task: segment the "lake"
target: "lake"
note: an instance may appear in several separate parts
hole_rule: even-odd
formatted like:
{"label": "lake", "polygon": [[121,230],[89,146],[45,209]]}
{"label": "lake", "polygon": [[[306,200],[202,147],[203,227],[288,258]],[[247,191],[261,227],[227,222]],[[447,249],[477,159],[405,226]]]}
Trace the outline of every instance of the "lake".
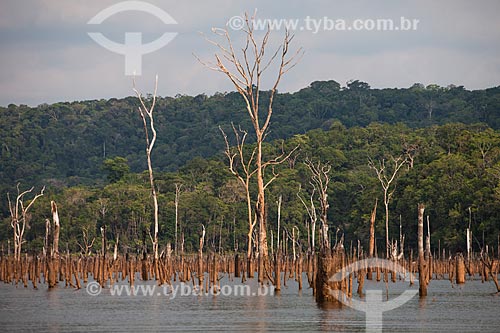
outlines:
{"label": "lake", "polygon": [[[346,306],[340,308],[326,309],[318,307],[304,277],[304,290],[299,292],[295,281],[288,281],[288,287],[284,287],[279,295],[273,295],[270,289],[260,292],[255,279],[246,281],[252,291],[249,297],[229,294],[229,287],[224,289],[224,295],[180,295],[179,289],[174,298],[173,289],[163,292],[165,288],[154,287],[154,281],[136,281],[136,285],[142,284],[155,289],[151,296],[139,293],[135,296],[111,295],[111,289],[106,288],[97,296],[90,296],[86,288],[78,290],[67,288],[61,283],[58,288],[48,291],[43,283],[38,290],[0,283],[0,330],[4,332],[61,332],[144,331],[148,332],[163,331],[232,331],[248,332],[265,331],[329,332],[365,332],[365,314]],[[417,295],[400,307],[383,313],[383,332],[500,332],[500,296],[493,295],[494,285],[490,282],[483,283],[479,280],[469,281],[463,286],[452,286],[448,280],[432,280],[429,285],[427,298],[421,301]],[[408,289],[418,289],[418,285],[409,287],[407,282],[388,283],[390,300]],[[376,289],[385,290],[385,283],[365,281],[365,289]],[[220,284],[230,286],[240,285],[240,281],[230,281],[225,276]]]}

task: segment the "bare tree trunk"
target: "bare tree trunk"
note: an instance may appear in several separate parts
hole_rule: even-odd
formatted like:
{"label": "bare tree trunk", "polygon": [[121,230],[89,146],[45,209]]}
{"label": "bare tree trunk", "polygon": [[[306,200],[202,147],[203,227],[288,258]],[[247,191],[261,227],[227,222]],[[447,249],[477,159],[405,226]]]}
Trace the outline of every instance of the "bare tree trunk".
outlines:
{"label": "bare tree trunk", "polygon": [[40,193],[34,196],[30,203],[25,207],[24,204],[24,196],[29,193],[33,191],[34,187],[21,193],[19,188],[20,184],[17,184],[17,195],[16,200],[14,205],[11,201],[9,193],[7,193],[8,203],[10,213],[11,221],[11,227],[13,228],[14,254],[14,259],[17,263],[21,258],[22,249],[22,245],[24,241],[24,234],[26,226],[28,222],[28,211],[39,197],[42,196],[45,189],[45,187],[42,188]]}
{"label": "bare tree trunk", "polygon": [[390,257],[390,252],[389,233],[389,225],[388,227],[389,221],[389,202],[387,198],[387,193],[385,193],[384,196],[385,216],[385,226],[386,246],[386,259],[389,259]]}
{"label": "bare tree trunk", "polygon": [[259,255],[263,257],[263,258],[267,258],[268,254],[267,237],[267,228],[265,200],[264,181],[263,169],[262,162],[262,136],[258,135],[261,137],[257,144],[258,149],[257,150],[257,189],[258,193],[256,205],[256,210],[257,218],[259,226]]}
{"label": "bare tree trunk", "polygon": [[50,219],[46,219],[46,228],[45,233],[44,244],[43,253],[44,257],[47,257],[47,255],[51,255],[51,253],[47,253],[52,251],[49,248],[49,237],[51,225],[50,223]]}
{"label": "bare tree trunk", "polygon": [[202,223],[202,234],[199,240],[199,250],[198,259],[198,271],[199,289],[200,293],[203,289],[204,272],[203,263],[203,251],[205,236],[205,227]]}
{"label": "bare tree trunk", "polygon": [[419,272],[419,297],[423,297],[427,296],[427,272],[425,268],[424,247],[423,233],[424,213],[425,208],[424,204],[419,204],[418,209],[418,256],[419,264],[418,268]]}
{"label": "bare tree trunk", "polygon": [[428,271],[427,275],[427,279],[429,282],[432,278],[432,257],[430,241],[431,241],[430,228],[430,222],[428,214],[427,217],[427,227],[426,244],[425,255],[425,259],[427,263]]}
{"label": "bare tree trunk", "polygon": [[113,261],[116,261],[118,256],[118,251],[119,237],[119,233],[116,238],[116,241],[114,247],[113,257]]}
{"label": "bare tree trunk", "polygon": [[[296,65],[295,57],[300,54],[300,49],[294,56],[288,57],[289,46],[292,36],[286,31],[283,43],[277,52],[273,53],[269,59],[265,59],[265,50],[269,39],[270,31],[269,27],[260,42],[254,34],[253,17],[245,16],[245,27],[241,30],[245,35],[245,45],[241,48],[242,54],[236,52],[228,29],[212,29],[214,33],[223,39],[223,43],[211,40],[209,42],[219,48],[220,54],[215,54],[215,64],[203,63],[209,68],[225,74],[234,86],[245,102],[246,110],[254,128],[256,141],[255,159],[255,173],[257,180],[257,198],[255,204],[255,213],[259,231],[259,279],[262,283],[264,275],[263,269],[264,260],[268,255],[266,220],[265,189],[278,175],[273,173],[272,179],[264,183],[264,169],[268,166],[282,163],[289,157],[291,153],[286,156],[283,154],[273,160],[263,162],[262,149],[262,144],[268,132],[272,114],[274,97],[282,76]],[[261,80],[263,74],[276,59],[278,59],[277,76],[272,87],[268,92],[268,101],[265,114],[260,113],[260,106]]]}
{"label": "bare tree trunk", "polygon": [[391,157],[393,164],[392,170],[388,170],[384,158],[376,165],[374,161],[370,157],[368,162],[369,167],[375,171],[380,182],[382,187],[384,196],[385,216],[386,242],[386,258],[389,258],[390,253],[389,232],[389,204],[396,189],[395,185],[397,178],[398,173],[402,166],[408,163],[407,159],[402,156],[398,156],[397,158]]}
{"label": "bare tree trunk", "polygon": [[280,195],[277,204],[277,250],[275,251],[279,251],[280,249],[280,229],[281,211],[282,199],[282,195]]}
{"label": "bare tree trunk", "polygon": [[[238,132],[233,124],[232,128],[236,141],[236,153],[232,152],[227,136],[221,126],[219,128],[224,138],[225,144],[226,145],[225,154],[228,158],[229,170],[240,182],[244,186],[247,206],[248,234],[247,232],[247,258],[253,258],[253,232],[257,222],[256,216],[252,208],[252,199],[250,193],[250,181],[256,172],[256,169],[252,169],[252,165],[256,151],[256,149],[253,150],[251,156],[246,161],[244,152],[245,142],[248,133],[240,128]],[[238,158],[243,173],[241,175],[236,166],[237,162]]]}
{"label": "bare tree trunk", "polygon": [[[376,201],[373,210],[371,214],[370,223],[370,229],[369,250],[369,257],[372,258],[374,257],[375,243],[375,224],[377,207],[378,199],[376,199]],[[368,280],[372,280],[372,269],[371,267],[367,267],[367,278]]]}
{"label": "bare tree trunk", "polygon": [[369,257],[373,257],[374,255],[375,232],[375,225],[376,213],[378,200],[377,198],[371,215],[370,222],[370,230],[369,249]]}
{"label": "bare tree trunk", "polygon": [[[310,248],[310,253],[314,254],[315,250],[315,233],[317,217],[316,210],[314,202],[315,187],[314,187],[309,199],[309,205],[305,203],[305,200],[301,197],[300,192],[300,184],[299,186],[299,190],[297,194],[297,195],[305,208],[309,216],[311,226],[311,230],[310,231],[308,226],[307,224],[308,236],[308,244],[310,245],[309,250]],[[311,239],[310,243],[309,239]]]}
{"label": "bare tree trunk", "polygon": [[[158,82],[158,76],[156,76],[152,105],[148,108],[145,104],[142,96],[135,87],[135,79],[133,89],[137,96],[140,102],[139,112],[143,121],[143,123],[146,139],[146,151],[149,177],[154,208],[154,233],[152,239],[155,263],[158,259],[158,231],[159,227],[157,194],[154,182],[153,172],[151,158],[151,154],[156,140],[157,134],[154,125],[154,120],[153,113],[156,101]],[[148,121],[145,119],[147,114],[149,121],[149,125],[152,135],[151,142],[149,138]]]}
{"label": "bare tree trunk", "polygon": [[[328,186],[330,181],[330,177],[329,172],[331,171],[331,167],[328,163],[323,165],[319,161],[316,166],[313,162],[308,159],[306,159],[305,163],[308,167],[311,173],[311,183],[313,186],[313,194],[317,187],[319,197],[320,207],[321,235],[321,248],[330,248],[328,236],[328,220],[327,216],[329,207],[328,196]],[[312,210],[314,205],[312,204]]]}
{"label": "bare tree trunk", "polygon": [[51,201],[51,205],[52,215],[54,224],[54,228],[53,249],[53,255],[57,257],[59,256],[59,241],[60,225],[57,207],[55,201]]}

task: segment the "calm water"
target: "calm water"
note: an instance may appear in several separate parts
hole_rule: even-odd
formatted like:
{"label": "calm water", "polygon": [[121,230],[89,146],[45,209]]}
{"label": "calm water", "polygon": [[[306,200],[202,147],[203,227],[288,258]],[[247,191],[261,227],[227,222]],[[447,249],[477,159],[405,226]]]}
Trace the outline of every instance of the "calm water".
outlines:
{"label": "calm water", "polygon": [[[295,281],[289,281],[288,288],[284,287],[280,295],[254,296],[179,296],[173,299],[167,295],[140,296],[112,296],[109,289],[104,289],[99,296],[90,296],[85,289],[77,290],[61,287],[47,292],[45,284],[38,290],[10,285],[0,284],[0,332],[23,332],[27,331],[48,332],[78,331],[82,332],[163,331],[239,331],[244,332],[267,331],[286,331],[365,332],[365,314],[345,306],[339,309],[320,309],[315,302],[310,288],[299,293]],[[492,294],[495,289],[491,282],[469,281],[462,287],[453,287],[448,280],[433,281],[429,285],[429,296],[421,302],[417,295],[401,307],[383,314],[383,332],[500,332],[500,297]],[[394,298],[409,288],[407,282],[389,283],[389,299]],[[372,283],[367,281],[365,288],[385,290],[385,283]],[[255,281],[250,281],[252,290],[258,290]],[[222,279],[222,285],[237,283]]]}

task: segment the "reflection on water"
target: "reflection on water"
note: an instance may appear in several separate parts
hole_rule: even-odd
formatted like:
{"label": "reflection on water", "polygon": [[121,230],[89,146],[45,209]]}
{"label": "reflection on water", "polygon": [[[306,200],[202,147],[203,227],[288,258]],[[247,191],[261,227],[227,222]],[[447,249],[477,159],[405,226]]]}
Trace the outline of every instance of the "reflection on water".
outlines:
{"label": "reflection on water", "polygon": [[[0,332],[21,332],[33,330],[40,332],[83,331],[87,332],[116,331],[232,331],[249,332],[264,331],[365,332],[365,314],[345,306],[334,308],[324,308],[316,305],[311,289],[306,289],[299,293],[295,282],[289,280],[288,287],[283,288],[279,296],[180,296],[174,299],[164,296],[112,296],[105,289],[100,296],[89,296],[85,290],[66,289],[62,286],[48,292],[43,285],[37,290],[10,285],[0,284]],[[383,314],[384,332],[433,332],[438,331],[479,332],[498,332],[500,325],[500,297],[492,295],[493,285],[470,280],[462,287],[452,286],[447,280],[431,281],[428,291],[430,296],[421,301],[417,296],[401,307]],[[408,283],[389,284],[389,297],[395,297],[408,288]],[[385,284],[366,281],[365,288],[385,290]],[[255,280],[248,280],[253,288],[258,288]],[[221,285],[236,283],[222,279]]]}

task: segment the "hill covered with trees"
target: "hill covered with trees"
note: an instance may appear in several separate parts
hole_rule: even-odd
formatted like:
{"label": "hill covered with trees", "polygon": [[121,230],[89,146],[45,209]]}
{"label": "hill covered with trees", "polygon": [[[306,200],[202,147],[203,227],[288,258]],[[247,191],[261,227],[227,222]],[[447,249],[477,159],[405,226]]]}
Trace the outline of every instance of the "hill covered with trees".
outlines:
{"label": "hill covered with trees", "polygon": [[[265,145],[266,156],[272,157],[299,146],[288,162],[273,170],[279,176],[268,189],[268,235],[277,228],[277,200],[282,197],[281,223],[287,236],[296,226],[302,248],[308,248],[306,224],[309,218],[298,194],[307,202],[312,192],[309,170],[303,162],[307,159],[331,165],[328,195],[330,206],[328,219],[332,237],[346,236],[346,241],[367,240],[370,213],[377,198],[379,203],[376,230],[379,252],[384,244],[385,231],[382,187],[375,169],[384,166],[388,171],[397,157],[406,160],[394,182],[395,190],[389,205],[389,233],[391,239],[399,239],[400,223],[408,246],[415,244],[417,202],[425,202],[431,225],[433,250],[444,247],[454,250],[464,248],[466,228],[471,225],[476,249],[484,243],[496,245],[500,229],[498,222],[500,212],[500,88],[469,92],[461,87],[414,86],[408,89],[370,89],[366,83],[354,81],[344,88],[334,81],[312,83],[309,87],[293,94],[279,94],[276,99],[270,134]],[[3,222],[0,234],[3,243],[11,237],[5,193],[9,190],[13,195],[17,181],[24,187],[47,185],[45,194],[31,211],[26,250],[41,250],[45,228],[44,219],[50,217],[50,200],[57,201],[62,224],[60,241],[74,251],[87,240],[96,237],[95,248],[99,248],[98,229],[105,224],[110,246],[119,234],[121,247],[130,251],[138,250],[148,243],[152,217],[152,210],[146,168],[144,133],[136,110],[138,100],[131,98],[42,105],[35,108],[11,105],[0,110],[2,153],[0,169]],[[162,246],[174,240],[175,190],[179,188],[178,203],[179,238],[187,251],[195,250],[202,222],[207,227],[207,245],[218,252],[244,248],[247,229],[245,193],[239,182],[229,172],[223,151],[224,141],[217,126],[222,126],[233,144],[230,123],[249,128],[239,95],[229,93],[210,96],[159,98],[156,111],[158,142],[153,155],[160,209],[160,241]],[[269,169],[266,177],[273,177]]]}
{"label": "hill covered with trees", "polygon": [[[118,156],[126,157],[133,172],[145,170],[143,127],[137,110],[138,101],[134,96],[123,99],[98,100],[44,105],[33,107],[10,105],[6,108],[0,108],[0,133],[1,151],[0,170],[1,188],[10,188],[17,182],[69,185],[98,183],[104,179],[102,164],[106,158]],[[353,81],[343,88],[335,81],[313,82],[310,86],[292,94],[280,94],[275,98],[271,130],[267,140],[283,139],[318,128],[328,130],[334,121],[340,121],[345,127],[366,126],[373,122],[394,124],[399,122],[414,128],[457,122],[468,124],[482,122],[494,129],[500,129],[500,87],[475,91],[453,86],[444,88],[433,85],[424,87],[418,83],[407,89],[371,89],[366,82]],[[220,152],[224,145],[218,126],[229,127],[231,122],[243,128],[250,127],[240,96],[233,92],[208,97],[204,95],[167,97],[158,99],[155,113],[158,133],[158,141],[153,164],[158,170],[173,171],[195,157],[207,158]]]}

